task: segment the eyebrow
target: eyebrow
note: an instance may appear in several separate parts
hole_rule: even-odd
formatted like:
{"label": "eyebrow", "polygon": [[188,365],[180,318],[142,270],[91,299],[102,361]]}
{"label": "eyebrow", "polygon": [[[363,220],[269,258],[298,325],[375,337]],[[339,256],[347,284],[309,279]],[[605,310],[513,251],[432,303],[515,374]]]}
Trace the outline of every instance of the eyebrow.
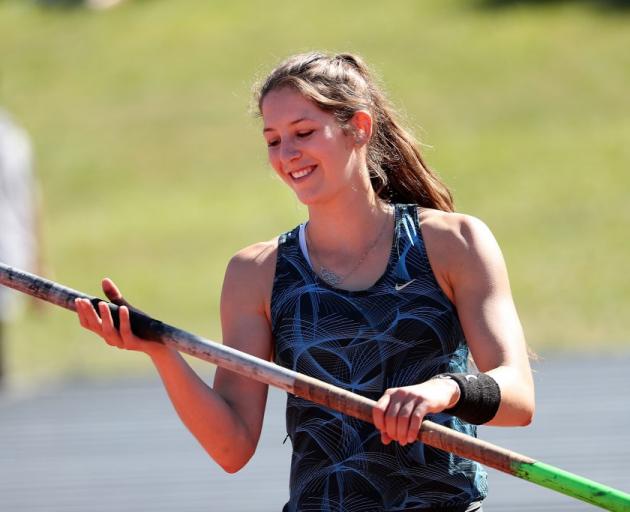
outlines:
{"label": "eyebrow", "polygon": [[[312,119],[305,117],[301,117],[289,123],[289,127],[290,126],[294,125],[303,121],[312,121]],[[270,132],[268,131],[273,131],[274,129],[270,127],[268,127],[263,129],[263,133]]]}

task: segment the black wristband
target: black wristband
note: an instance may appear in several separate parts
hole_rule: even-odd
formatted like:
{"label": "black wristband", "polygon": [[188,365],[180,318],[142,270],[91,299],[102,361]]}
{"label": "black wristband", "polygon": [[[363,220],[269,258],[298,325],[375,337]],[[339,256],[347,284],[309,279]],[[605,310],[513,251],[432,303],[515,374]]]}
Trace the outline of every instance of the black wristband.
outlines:
{"label": "black wristband", "polygon": [[456,405],[444,411],[465,421],[472,424],[479,425],[486,423],[493,419],[497,412],[501,401],[501,393],[498,383],[491,377],[483,373],[477,374],[451,373],[445,373],[434,376],[434,378],[450,379],[455,381],[458,385],[460,389],[460,397]]}

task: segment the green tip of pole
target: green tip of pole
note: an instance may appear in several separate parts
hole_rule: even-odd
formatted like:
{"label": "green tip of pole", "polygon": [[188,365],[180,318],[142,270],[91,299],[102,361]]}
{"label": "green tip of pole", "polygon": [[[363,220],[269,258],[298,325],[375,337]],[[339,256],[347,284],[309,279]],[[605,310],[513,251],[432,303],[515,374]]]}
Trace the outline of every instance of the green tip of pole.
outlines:
{"label": "green tip of pole", "polygon": [[521,478],[581,500],[610,511],[619,512],[630,512],[630,494],[621,491],[557,468],[535,460],[533,463],[521,462],[514,463],[512,467],[514,475]]}

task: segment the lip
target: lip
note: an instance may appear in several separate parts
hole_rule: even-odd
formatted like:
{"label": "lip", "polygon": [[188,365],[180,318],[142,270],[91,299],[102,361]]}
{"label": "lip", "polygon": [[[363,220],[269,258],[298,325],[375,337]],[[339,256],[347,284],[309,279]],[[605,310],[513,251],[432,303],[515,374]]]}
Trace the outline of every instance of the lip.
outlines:
{"label": "lip", "polygon": [[308,177],[316,169],[317,165],[308,165],[310,166],[305,166],[295,170],[288,172],[289,175],[293,181],[299,181],[304,179]]}

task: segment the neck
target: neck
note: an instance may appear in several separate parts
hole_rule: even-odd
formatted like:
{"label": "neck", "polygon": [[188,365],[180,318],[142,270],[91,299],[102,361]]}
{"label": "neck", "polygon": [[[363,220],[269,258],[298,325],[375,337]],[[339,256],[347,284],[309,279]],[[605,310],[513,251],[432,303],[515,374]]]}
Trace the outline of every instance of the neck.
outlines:
{"label": "neck", "polygon": [[309,223],[308,228],[309,240],[317,249],[317,253],[324,257],[328,255],[351,256],[363,251],[368,243],[374,240],[391,214],[391,207],[383,201],[370,189],[370,194],[360,190],[352,197],[345,197],[341,200],[331,201],[324,204],[310,205],[308,209],[309,213]]}

